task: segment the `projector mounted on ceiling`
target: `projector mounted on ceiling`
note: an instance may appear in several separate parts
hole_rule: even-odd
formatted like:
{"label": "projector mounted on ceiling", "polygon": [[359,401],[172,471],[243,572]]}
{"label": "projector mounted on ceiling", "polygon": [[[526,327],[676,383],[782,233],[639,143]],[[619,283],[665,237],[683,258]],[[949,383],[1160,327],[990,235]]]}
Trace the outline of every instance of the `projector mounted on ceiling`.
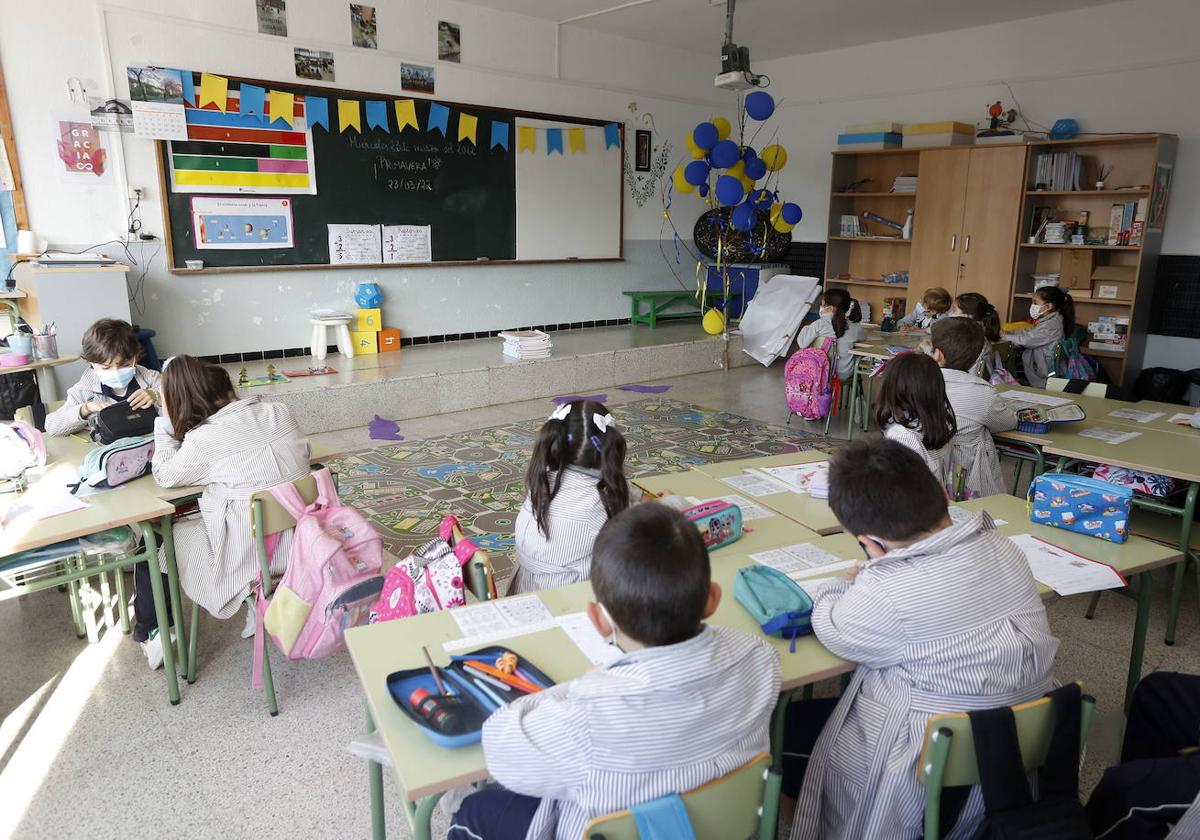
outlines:
{"label": "projector mounted on ceiling", "polygon": [[[721,72],[714,78],[714,87],[735,91],[741,91],[756,87],[767,87],[770,82],[769,77],[753,73],[750,68],[749,47],[735,45],[733,41],[733,22],[735,7],[735,0],[725,0],[726,10],[726,22],[724,42],[721,49]],[[717,5],[720,0],[710,0],[711,5]]]}

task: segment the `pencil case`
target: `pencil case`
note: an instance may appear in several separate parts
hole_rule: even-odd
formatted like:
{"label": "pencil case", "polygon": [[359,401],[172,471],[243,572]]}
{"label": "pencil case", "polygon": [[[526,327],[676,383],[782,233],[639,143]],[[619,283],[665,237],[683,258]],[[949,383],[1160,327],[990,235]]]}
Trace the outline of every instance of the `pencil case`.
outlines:
{"label": "pencil case", "polygon": [[1026,407],[1018,409],[1017,414],[1018,419],[1017,430],[1023,432],[1035,434],[1045,434],[1055,425],[1073,422],[1077,422],[1086,418],[1084,410],[1076,403],[1045,408],[1041,407]]}
{"label": "pencil case", "polygon": [[1133,490],[1089,477],[1065,473],[1047,473],[1039,476],[1032,482],[1027,493],[1027,504],[1032,522],[1080,533],[1117,543],[1125,543],[1128,532],[1127,528],[1133,497]]}
{"label": "pencil case", "polygon": [[[526,694],[515,689],[506,692],[476,677],[466,666],[466,661],[477,660],[491,664],[507,653],[516,654],[503,646],[490,646],[462,655],[452,657],[450,665],[436,669],[447,691],[445,695],[439,693],[438,687],[427,666],[394,672],[387,677],[387,687],[393,700],[404,714],[411,720],[437,745],[448,748],[459,748],[480,743],[484,721],[496,710]],[[550,688],[555,683],[527,660],[518,659],[518,672],[528,681],[543,688]],[[424,714],[413,705],[414,695],[427,703],[432,697],[434,709],[432,715]],[[441,727],[433,725],[434,716],[441,722]]]}
{"label": "pencil case", "polygon": [[741,510],[738,506],[723,500],[713,500],[685,509],[682,513],[699,528],[706,547],[711,551],[734,542],[743,535],[743,522]]}

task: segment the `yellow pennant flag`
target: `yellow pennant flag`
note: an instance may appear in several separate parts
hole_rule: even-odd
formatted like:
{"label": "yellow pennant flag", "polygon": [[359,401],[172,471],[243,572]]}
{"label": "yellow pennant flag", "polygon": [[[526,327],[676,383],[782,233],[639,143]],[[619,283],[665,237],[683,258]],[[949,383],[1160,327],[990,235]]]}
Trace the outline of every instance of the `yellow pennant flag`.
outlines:
{"label": "yellow pennant flag", "polygon": [[460,112],[458,123],[458,141],[467,140],[475,146],[476,143],[477,117]]}
{"label": "yellow pennant flag", "polygon": [[220,111],[225,112],[227,108],[228,80],[224,77],[202,72],[200,90],[198,100],[198,107],[202,108],[211,103],[216,104]]}
{"label": "yellow pennant flag", "polygon": [[290,126],[294,126],[294,93],[284,91],[270,90],[268,96],[268,105],[271,123],[278,119],[285,121]]}
{"label": "yellow pennant flag", "polygon": [[527,150],[532,153],[536,153],[536,137],[535,128],[530,126],[517,126],[518,142],[518,153]]}
{"label": "yellow pennant flag", "polygon": [[394,105],[397,121],[397,132],[400,133],[404,131],[406,127],[411,127],[419,130],[415,109],[415,104],[413,100],[409,99],[407,100],[395,100]]}
{"label": "yellow pennant flag", "polygon": [[584,128],[570,128],[568,131],[568,140],[569,148],[572,154],[579,152],[586,152]]}
{"label": "yellow pennant flag", "polygon": [[338,111],[340,131],[345,132],[348,128],[352,128],[361,134],[361,114],[358,101],[338,99]]}

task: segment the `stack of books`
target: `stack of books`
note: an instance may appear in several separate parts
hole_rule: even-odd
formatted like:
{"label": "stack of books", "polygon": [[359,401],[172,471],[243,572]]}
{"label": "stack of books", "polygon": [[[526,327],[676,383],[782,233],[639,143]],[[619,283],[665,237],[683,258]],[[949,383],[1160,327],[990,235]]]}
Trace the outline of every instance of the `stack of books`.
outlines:
{"label": "stack of books", "polygon": [[515,330],[499,332],[498,337],[503,339],[503,353],[505,357],[517,360],[541,359],[550,357],[552,345],[548,334],[539,330]]}
{"label": "stack of books", "polygon": [[1056,191],[1075,191],[1080,189],[1082,158],[1077,152],[1057,152],[1052,154],[1042,154],[1037,161],[1035,175],[1035,188]]}
{"label": "stack of books", "polygon": [[897,175],[894,180],[891,191],[894,193],[915,193],[917,190],[918,180],[918,176],[912,175]]}
{"label": "stack of books", "polygon": [[346,322],[355,320],[355,315],[344,311],[329,309],[314,309],[310,311],[310,318],[317,320],[332,323]]}
{"label": "stack of books", "polygon": [[1089,322],[1088,327],[1089,338],[1088,349],[1125,352],[1130,318],[1126,316],[1101,316],[1095,321]]}
{"label": "stack of books", "polygon": [[1068,227],[1066,223],[1062,222],[1049,222],[1046,226],[1043,235],[1043,240],[1044,244],[1066,244],[1068,232],[1067,234]]}
{"label": "stack of books", "polygon": [[1107,245],[1141,245],[1144,240],[1148,199],[1144,197],[1135,201],[1131,200],[1111,205]]}
{"label": "stack of books", "polygon": [[1034,283],[1034,290],[1049,286],[1058,286],[1060,281],[1061,272],[1036,272],[1032,275]]}
{"label": "stack of books", "polygon": [[863,235],[858,215],[842,214],[840,217],[840,222],[839,235],[843,237],[857,237]]}

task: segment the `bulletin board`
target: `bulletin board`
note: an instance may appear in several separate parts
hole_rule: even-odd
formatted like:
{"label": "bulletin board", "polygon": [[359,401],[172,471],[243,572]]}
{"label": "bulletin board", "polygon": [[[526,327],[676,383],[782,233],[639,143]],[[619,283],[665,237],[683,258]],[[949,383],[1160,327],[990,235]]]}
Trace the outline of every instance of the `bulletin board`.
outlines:
{"label": "bulletin board", "polygon": [[[177,273],[261,270],[328,269],[342,257],[342,247],[364,247],[362,237],[383,237],[382,261],[360,262],[343,267],[621,259],[623,232],[623,125],[609,121],[521,111],[435,100],[229,77],[226,109],[187,107],[188,141],[158,141],[158,155],[171,272]],[[242,85],[254,97],[256,88],[293,94],[293,124],[241,111]],[[188,261],[202,261],[204,267],[188,268]],[[395,249],[404,238],[414,247]]]}

